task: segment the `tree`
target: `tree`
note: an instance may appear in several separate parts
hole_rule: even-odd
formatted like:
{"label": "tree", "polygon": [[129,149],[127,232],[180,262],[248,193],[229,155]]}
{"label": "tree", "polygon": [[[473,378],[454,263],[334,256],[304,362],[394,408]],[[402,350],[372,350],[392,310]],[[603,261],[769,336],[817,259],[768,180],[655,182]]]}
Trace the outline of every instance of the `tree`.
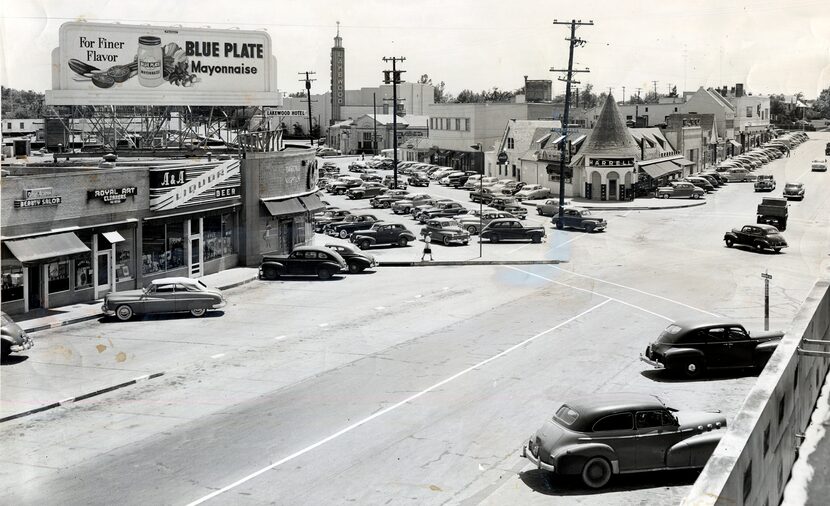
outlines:
{"label": "tree", "polygon": [[463,89],[458,95],[455,100],[458,103],[469,103],[482,102],[480,94],[476,93],[469,89]]}
{"label": "tree", "polygon": [[677,86],[675,85],[674,87],[673,85],[668,95],[666,96],[671,97],[678,97],[677,90]]}
{"label": "tree", "polygon": [[289,97],[296,98],[306,98],[307,96],[306,92],[304,91],[299,91],[297,92],[293,92],[288,94]]}
{"label": "tree", "polygon": [[813,105],[813,109],[823,117],[823,118],[830,119],[830,86],[820,92],[818,97]]}
{"label": "tree", "polygon": [[434,103],[444,103],[449,101],[448,97],[445,93],[445,84],[443,80],[437,85],[433,84],[433,81],[429,78],[428,74],[424,74],[418,79],[417,83],[430,85],[434,87],[433,94],[434,92]]}
{"label": "tree", "polygon": [[0,95],[2,95],[2,109],[4,118],[12,119],[41,118],[44,114],[44,94],[29,90],[27,91],[3,87],[0,91]]}
{"label": "tree", "polygon": [[593,93],[593,85],[590,83],[586,83],[584,89],[580,91],[579,101],[582,108],[591,108],[595,107],[598,103],[598,99],[597,95]]}

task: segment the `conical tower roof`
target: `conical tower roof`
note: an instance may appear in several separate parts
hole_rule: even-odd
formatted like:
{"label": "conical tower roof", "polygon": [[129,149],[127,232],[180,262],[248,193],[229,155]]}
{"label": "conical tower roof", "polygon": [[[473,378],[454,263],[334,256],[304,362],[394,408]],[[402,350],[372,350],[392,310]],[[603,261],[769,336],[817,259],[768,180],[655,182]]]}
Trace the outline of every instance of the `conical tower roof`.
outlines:
{"label": "conical tower roof", "polygon": [[609,94],[601,111],[594,127],[581,150],[583,155],[607,155],[634,156],[638,155],[638,150],[623,120],[613,96]]}

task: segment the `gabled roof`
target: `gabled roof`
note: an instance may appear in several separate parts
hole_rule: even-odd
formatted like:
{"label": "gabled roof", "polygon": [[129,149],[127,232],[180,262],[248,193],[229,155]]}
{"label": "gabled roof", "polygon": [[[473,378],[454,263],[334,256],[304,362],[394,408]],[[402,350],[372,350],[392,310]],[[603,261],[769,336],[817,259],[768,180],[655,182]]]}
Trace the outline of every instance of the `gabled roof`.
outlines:
{"label": "gabled roof", "polygon": [[724,97],[720,93],[713,89],[709,88],[705,90],[701,87],[699,91],[702,90],[706,93],[716,102],[720,105],[734,111],[734,106]]}
{"label": "gabled roof", "polygon": [[584,155],[603,155],[610,154],[623,156],[628,155],[636,155],[638,150],[628,130],[612,95],[608,95],[594,127],[585,141],[580,152]]}

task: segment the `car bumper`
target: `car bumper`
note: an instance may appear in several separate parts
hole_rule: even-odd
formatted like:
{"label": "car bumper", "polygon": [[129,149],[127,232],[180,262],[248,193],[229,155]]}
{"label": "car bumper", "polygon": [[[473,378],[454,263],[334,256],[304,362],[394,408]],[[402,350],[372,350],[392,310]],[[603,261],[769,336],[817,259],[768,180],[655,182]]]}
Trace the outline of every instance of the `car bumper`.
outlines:
{"label": "car bumper", "polygon": [[544,470],[551,472],[556,472],[555,466],[542,462],[540,458],[533,454],[533,453],[528,447],[528,445],[524,445],[522,449],[522,457],[526,458],[532,462],[536,467],[537,469]]}
{"label": "car bumper", "polygon": [[29,335],[24,332],[22,332],[20,336],[21,342],[20,344],[12,344],[10,347],[11,352],[21,352],[32,348],[34,344],[33,340]]}
{"label": "car bumper", "polygon": [[223,298],[220,302],[211,306],[213,310],[214,309],[219,309],[225,307],[227,303],[227,300]]}
{"label": "car bumper", "polygon": [[659,370],[661,369],[665,369],[665,365],[655,360],[650,359],[643,354],[641,352],[640,356],[640,360],[650,365],[654,368]]}

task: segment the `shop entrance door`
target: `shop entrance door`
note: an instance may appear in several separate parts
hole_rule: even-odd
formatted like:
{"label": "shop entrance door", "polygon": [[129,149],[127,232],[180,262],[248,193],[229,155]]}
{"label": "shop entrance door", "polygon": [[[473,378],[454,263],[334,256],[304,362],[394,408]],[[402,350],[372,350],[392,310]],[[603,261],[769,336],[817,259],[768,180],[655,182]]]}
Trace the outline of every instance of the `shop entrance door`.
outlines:
{"label": "shop entrance door", "polygon": [[106,292],[110,290],[111,282],[111,273],[112,269],[111,262],[111,252],[109,250],[97,253],[97,277],[96,282],[98,297],[105,295]]}
{"label": "shop entrance door", "polygon": [[608,182],[609,186],[608,193],[609,193],[608,198],[610,200],[617,200],[618,196],[617,183],[617,179],[613,179]]}
{"label": "shop entrance door", "polygon": [[197,278],[201,276],[201,238],[197,236],[191,236],[191,252],[190,273],[190,277]]}
{"label": "shop entrance door", "polygon": [[28,310],[38,309],[42,307],[42,290],[43,290],[41,273],[43,269],[42,265],[33,265],[28,268],[28,294],[25,295],[29,298]]}

